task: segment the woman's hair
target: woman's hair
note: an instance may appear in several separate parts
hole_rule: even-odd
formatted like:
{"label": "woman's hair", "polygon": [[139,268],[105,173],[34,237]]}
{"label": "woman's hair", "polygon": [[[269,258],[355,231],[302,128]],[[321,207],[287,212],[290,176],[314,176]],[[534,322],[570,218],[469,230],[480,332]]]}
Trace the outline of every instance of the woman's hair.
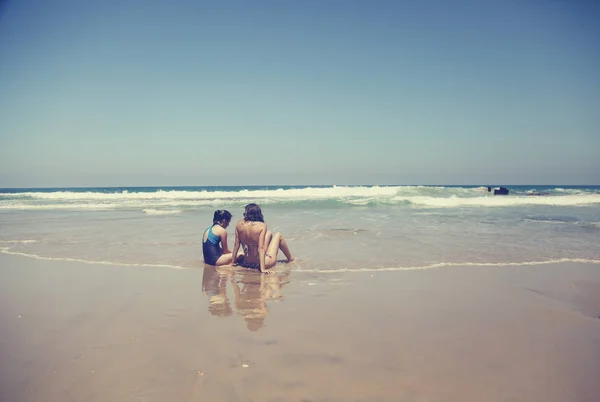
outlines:
{"label": "woman's hair", "polygon": [[230,222],[232,215],[229,211],[225,210],[218,210],[214,212],[213,220],[213,224],[217,224],[221,222],[224,219]]}
{"label": "woman's hair", "polygon": [[244,220],[247,221],[255,221],[264,222],[264,220],[260,207],[256,204],[253,203],[246,205],[244,215]]}

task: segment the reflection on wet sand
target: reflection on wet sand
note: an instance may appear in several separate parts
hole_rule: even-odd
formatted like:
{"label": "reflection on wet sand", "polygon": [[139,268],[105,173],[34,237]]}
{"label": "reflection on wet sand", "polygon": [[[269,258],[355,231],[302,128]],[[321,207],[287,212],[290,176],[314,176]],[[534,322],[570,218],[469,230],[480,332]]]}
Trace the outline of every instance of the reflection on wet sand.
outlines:
{"label": "reflection on wet sand", "polygon": [[264,322],[269,312],[267,302],[272,301],[278,301],[283,299],[282,290],[283,286],[288,283],[289,271],[276,271],[266,274],[261,274],[260,272],[243,268],[215,267],[206,265],[204,269],[202,284],[203,293],[208,297],[208,310],[213,315],[224,317],[232,315],[233,311],[227,291],[227,284],[230,283],[233,293],[233,305],[237,314],[245,320],[247,328],[252,331],[256,331],[265,326]]}
{"label": "reflection on wet sand", "polygon": [[212,315],[219,316],[229,316],[233,313],[229,300],[226,287],[228,278],[227,275],[221,274],[218,268],[210,266],[205,266],[203,274],[202,285],[202,291],[208,298],[208,310]]}

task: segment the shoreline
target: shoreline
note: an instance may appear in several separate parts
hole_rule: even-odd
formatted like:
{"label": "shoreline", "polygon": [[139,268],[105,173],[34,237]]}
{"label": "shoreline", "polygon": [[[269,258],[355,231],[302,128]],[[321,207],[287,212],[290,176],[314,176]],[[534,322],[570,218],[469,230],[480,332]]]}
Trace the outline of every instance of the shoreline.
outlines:
{"label": "shoreline", "polygon": [[[300,274],[313,274],[317,273],[331,275],[331,274],[362,273],[395,272],[429,270],[440,269],[454,267],[458,268],[463,267],[495,267],[534,266],[563,264],[567,263],[600,265],[600,259],[574,258],[559,258],[547,260],[514,262],[441,262],[422,265],[391,267],[361,268],[319,269],[297,269],[293,271]],[[205,265],[203,261],[198,260],[196,266],[182,266],[167,264],[135,263],[87,260],[78,258],[66,257],[50,257],[27,253],[10,251],[10,247],[0,247],[0,256],[4,255],[43,261],[52,261],[72,263],[78,263],[88,265],[111,266],[146,268],[164,268],[172,270],[189,270],[204,269]],[[284,259],[280,259],[277,266],[278,270],[287,263]],[[301,259],[297,261],[302,263]]]}
{"label": "shoreline", "polygon": [[0,399],[25,401],[108,400],[329,401],[333,400],[500,401],[596,402],[600,396],[597,376],[600,370],[600,268],[597,264],[571,263],[508,266],[501,269],[483,266],[389,272],[352,272],[336,276],[296,272],[292,269],[270,275],[244,271],[224,273],[213,269],[172,269],[102,265],[33,259],[1,254],[0,259],[0,318],[4,324],[0,329]]}

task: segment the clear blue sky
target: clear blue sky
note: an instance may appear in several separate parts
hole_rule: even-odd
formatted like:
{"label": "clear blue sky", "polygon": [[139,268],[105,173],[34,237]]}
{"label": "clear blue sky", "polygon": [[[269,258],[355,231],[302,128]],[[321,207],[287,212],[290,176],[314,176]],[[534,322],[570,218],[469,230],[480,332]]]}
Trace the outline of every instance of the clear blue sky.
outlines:
{"label": "clear blue sky", "polygon": [[600,7],[593,0],[405,1],[141,1],[22,0],[1,3],[0,18],[0,187],[57,186],[312,184],[600,184]]}

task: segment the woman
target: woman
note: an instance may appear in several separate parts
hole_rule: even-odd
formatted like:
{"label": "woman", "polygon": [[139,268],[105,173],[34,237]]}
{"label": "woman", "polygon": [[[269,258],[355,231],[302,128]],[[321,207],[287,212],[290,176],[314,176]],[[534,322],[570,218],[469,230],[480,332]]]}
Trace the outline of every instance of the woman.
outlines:
{"label": "woman", "polygon": [[278,275],[279,274],[267,275],[260,275],[257,279],[257,273],[244,270],[245,271],[241,276],[237,275],[235,280],[231,280],[234,296],[233,301],[238,315],[242,317],[246,323],[248,329],[255,332],[264,326],[264,322],[268,315],[269,311],[267,302],[276,301],[282,299],[282,289],[287,282],[288,274]]}
{"label": "woman", "polygon": [[[245,207],[244,218],[237,223],[235,231],[235,241],[232,255],[236,256],[241,243],[244,253],[244,258],[240,265],[249,268],[259,268],[262,273],[276,264],[279,250],[283,252],[287,258],[288,262],[294,261],[286,242],[282,235],[278,232],[273,234],[268,231],[260,207],[256,204],[249,204]],[[237,257],[232,258],[232,264],[236,266]]]}
{"label": "woman", "polygon": [[232,216],[231,213],[226,210],[218,210],[214,212],[213,221],[213,225],[206,229],[203,235],[203,250],[204,262],[210,265],[219,266],[231,264],[232,256],[231,252],[228,248],[227,241],[227,233],[226,229],[229,225]]}

